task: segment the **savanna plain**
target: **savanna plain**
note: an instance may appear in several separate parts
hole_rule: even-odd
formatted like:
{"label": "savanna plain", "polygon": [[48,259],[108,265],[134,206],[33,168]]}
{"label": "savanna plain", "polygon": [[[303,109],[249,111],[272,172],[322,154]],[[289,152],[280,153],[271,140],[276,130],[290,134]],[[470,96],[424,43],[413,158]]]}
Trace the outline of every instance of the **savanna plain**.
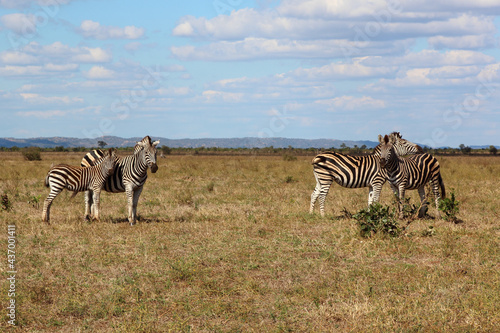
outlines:
{"label": "savanna plain", "polygon": [[[348,189],[333,185],[326,201],[326,217],[308,213],[310,197],[315,185],[310,156],[285,159],[281,156],[220,156],[170,155],[158,159],[159,171],[149,176],[138,205],[139,222],[134,226],[127,224],[126,194],[101,193],[101,220],[88,222],[83,220],[84,200],[83,192],[70,201],[71,192],[63,191],[52,204],[50,225],[41,222],[43,202],[50,191],[44,186],[44,178],[52,163],[79,165],[83,153],[60,153],[42,152],[42,161],[26,161],[19,152],[2,152],[0,156],[0,194],[7,195],[11,208],[0,210],[1,235],[0,332],[25,332],[498,332],[500,325],[500,199],[500,156],[438,156],[448,194],[453,190],[460,205],[459,224],[437,218],[437,209],[431,205],[427,218],[398,222],[407,229],[397,238],[378,233],[362,238],[357,221],[350,216],[367,206],[368,189]],[[16,327],[8,323],[7,225],[16,225]],[[381,204],[395,205],[392,193],[387,183],[382,190]],[[417,191],[409,191],[411,202],[418,202]]]}

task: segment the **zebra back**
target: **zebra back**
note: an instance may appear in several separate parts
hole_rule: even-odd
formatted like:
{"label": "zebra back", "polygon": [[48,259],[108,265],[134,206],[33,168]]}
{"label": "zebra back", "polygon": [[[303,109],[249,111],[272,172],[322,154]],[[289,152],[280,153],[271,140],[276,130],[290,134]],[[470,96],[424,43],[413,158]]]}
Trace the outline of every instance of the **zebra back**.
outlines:
{"label": "zebra back", "polygon": [[[374,148],[372,154],[364,156],[355,156],[334,152],[327,152],[317,155],[312,162],[314,175],[320,183],[328,184],[334,181],[342,186],[352,188],[366,187],[370,186],[376,177],[381,178],[378,182],[384,182],[386,171],[380,168],[380,151],[381,143]],[[419,154],[423,152],[421,147],[403,138],[399,132],[394,132],[389,135],[394,142],[395,149],[399,155]]]}

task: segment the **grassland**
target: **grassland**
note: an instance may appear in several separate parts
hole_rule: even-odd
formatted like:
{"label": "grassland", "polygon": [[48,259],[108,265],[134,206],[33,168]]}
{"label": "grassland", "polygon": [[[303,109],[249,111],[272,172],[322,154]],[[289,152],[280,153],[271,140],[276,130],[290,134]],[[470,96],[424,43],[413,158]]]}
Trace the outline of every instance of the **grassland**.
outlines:
{"label": "grassland", "polygon": [[[3,280],[0,286],[1,331],[46,332],[431,332],[497,332],[500,325],[500,264],[499,260],[500,180],[500,157],[441,157],[442,174],[449,193],[453,187],[460,204],[460,225],[433,218],[413,220],[402,237],[392,238],[377,234],[370,238],[362,238],[355,220],[342,214],[343,208],[352,213],[366,207],[367,189],[349,189],[333,186],[327,199],[327,217],[308,214],[310,196],[315,184],[309,156],[287,161],[281,157],[171,156],[159,160],[159,171],[149,177],[139,203],[140,222],[131,228],[126,221],[126,198],[124,194],[103,193],[101,197],[102,221],[84,222],[83,193],[70,201],[70,193],[65,191],[56,198],[52,207],[50,225],[41,223],[41,210],[48,191],[42,182],[52,162],[79,164],[81,153],[42,153],[42,161],[25,162],[19,153],[0,153],[0,194],[7,194],[13,206],[10,211],[0,211]],[[16,275],[17,328],[7,324],[7,225],[16,224]],[[388,204],[393,201],[389,187],[385,184],[380,202]],[[409,193],[413,203],[417,201],[417,192]],[[428,214],[436,217],[436,209],[431,207]]]}

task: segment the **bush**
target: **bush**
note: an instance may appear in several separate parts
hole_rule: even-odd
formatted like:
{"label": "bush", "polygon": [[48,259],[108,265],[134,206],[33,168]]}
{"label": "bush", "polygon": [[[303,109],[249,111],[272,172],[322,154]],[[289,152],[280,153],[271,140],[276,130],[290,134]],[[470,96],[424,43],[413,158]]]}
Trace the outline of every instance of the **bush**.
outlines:
{"label": "bush", "polygon": [[443,212],[445,215],[443,218],[448,221],[454,222],[457,223],[461,221],[455,216],[459,213],[459,202],[455,198],[454,190],[452,189],[451,193],[451,197],[448,198],[440,199],[439,204],[439,210]]}
{"label": "bush", "polygon": [[40,148],[36,147],[27,147],[29,148],[25,148],[22,152],[22,154],[26,160],[31,161],[37,161],[41,160]]}
{"label": "bush", "polygon": [[287,154],[283,154],[282,157],[284,161],[296,161],[297,159],[297,157],[293,155],[286,153]]}
{"label": "bush", "polygon": [[360,230],[360,235],[363,237],[370,237],[374,234],[380,232],[396,238],[401,234],[401,230],[397,222],[395,208],[391,208],[388,206],[384,206],[377,202],[369,206],[368,208],[361,210],[352,217],[357,220]]}

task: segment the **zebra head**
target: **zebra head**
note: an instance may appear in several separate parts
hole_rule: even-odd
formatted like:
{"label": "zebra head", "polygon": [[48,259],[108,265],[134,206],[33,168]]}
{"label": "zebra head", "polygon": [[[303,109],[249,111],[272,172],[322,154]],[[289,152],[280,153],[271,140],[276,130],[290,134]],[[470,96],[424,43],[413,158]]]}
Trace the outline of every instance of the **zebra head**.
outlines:
{"label": "zebra head", "polygon": [[[136,144],[135,148],[135,152],[137,152],[141,150],[141,148],[144,152],[144,158],[146,163],[151,169],[152,173],[156,173],[158,169],[156,156],[157,152],[157,148],[156,148],[160,141],[156,141],[152,142],[151,137],[147,136],[144,138]],[[140,147],[140,149],[136,148]]]}
{"label": "zebra head", "polygon": [[385,135],[383,138],[380,134],[379,136],[380,148],[380,164],[381,168],[385,168],[387,167],[389,163],[393,162],[394,159],[397,158],[395,148],[394,150],[394,145],[396,141],[397,140],[395,136],[391,136]]}
{"label": "zebra head", "polygon": [[389,139],[394,141],[393,142],[395,143],[393,143],[395,151],[398,156],[402,156],[412,154],[420,154],[424,152],[422,148],[418,145],[407,140],[402,138],[401,134],[398,132],[391,132],[393,133],[389,134]]}
{"label": "zebra head", "polygon": [[114,171],[117,160],[115,150],[116,149],[110,148],[103,158],[100,164],[102,166],[102,170],[105,176],[111,175]]}

